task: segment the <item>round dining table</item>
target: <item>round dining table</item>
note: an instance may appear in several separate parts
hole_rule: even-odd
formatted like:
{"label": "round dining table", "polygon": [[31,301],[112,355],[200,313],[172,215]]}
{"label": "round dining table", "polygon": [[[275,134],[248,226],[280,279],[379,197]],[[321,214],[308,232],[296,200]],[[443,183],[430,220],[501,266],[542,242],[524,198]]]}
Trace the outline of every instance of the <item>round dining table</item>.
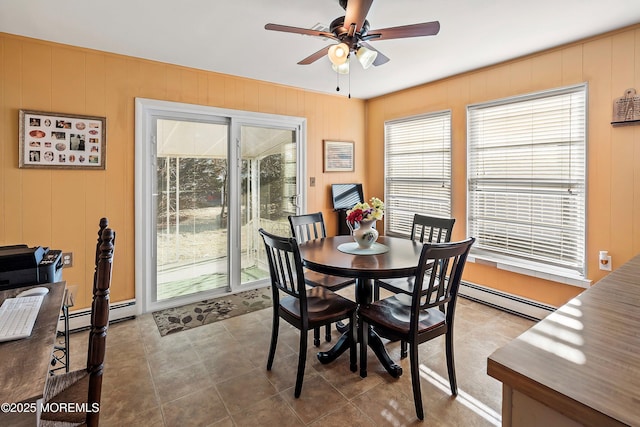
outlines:
{"label": "round dining table", "polygon": [[[417,268],[423,244],[409,239],[385,236],[380,236],[376,242],[376,250],[368,251],[355,250],[349,252],[382,252],[369,254],[357,254],[345,252],[345,247],[353,247],[353,237],[348,235],[322,238],[308,241],[299,245],[300,254],[305,267],[311,270],[326,274],[344,277],[355,278],[355,298],[358,305],[371,303],[373,283],[374,279],[384,279],[414,276]],[[391,360],[380,338],[370,327],[368,344],[387,371],[394,377],[399,377],[402,373],[402,368]],[[348,334],[343,334],[336,344],[329,351],[317,353],[321,363],[329,363],[349,348]]]}

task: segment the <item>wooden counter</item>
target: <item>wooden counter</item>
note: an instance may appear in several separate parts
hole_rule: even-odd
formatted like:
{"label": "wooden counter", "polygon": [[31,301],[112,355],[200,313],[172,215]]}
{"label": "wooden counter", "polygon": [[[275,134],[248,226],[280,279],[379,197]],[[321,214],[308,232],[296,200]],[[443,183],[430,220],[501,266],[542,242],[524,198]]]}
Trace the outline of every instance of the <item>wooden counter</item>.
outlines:
{"label": "wooden counter", "polygon": [[493,353],[488,359],[487,373],[503,383],[503,426],[603,426],[640,425],[640,254],[579,295],[511,342]]}
{"label": "wooden counter", "polygon": [[[18,340],[4,342],[0,343],[0,403],[32,403],[42,398],[51,365],[53,347],[56,338],[58,321],[61,310],[65,288],[65,282],[36,285],[47,287],[51,290],[44,298],[30,337]],[[36,413],[30,411],[16,412],[8,412],[0,411],[0,426],[24,426],[36,426]],[[0,304],[7,298],[13,297],[34,285],[0,292]]]}

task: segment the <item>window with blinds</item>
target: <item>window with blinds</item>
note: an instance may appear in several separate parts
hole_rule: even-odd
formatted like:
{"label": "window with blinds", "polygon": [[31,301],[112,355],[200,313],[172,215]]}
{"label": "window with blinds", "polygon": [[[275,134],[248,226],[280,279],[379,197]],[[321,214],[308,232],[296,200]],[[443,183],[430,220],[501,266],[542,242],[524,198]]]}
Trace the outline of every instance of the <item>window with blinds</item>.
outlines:
{"label": "window with blinds", "polygon": [[475,251],[487,251],[513,258],[540,262],[552,266],[570,269],[582,277],[585,273],[585,177],[586,121],[586,84],[527,96],[468,106],[468,235],[476,237]]}
{"label": "window with blinds", "polygon": [[414,213],[440,217],[450,217],[451,213],[451,111],[446,111],[421,116],[385,122],[385,233],[391,235],[410,236]]}

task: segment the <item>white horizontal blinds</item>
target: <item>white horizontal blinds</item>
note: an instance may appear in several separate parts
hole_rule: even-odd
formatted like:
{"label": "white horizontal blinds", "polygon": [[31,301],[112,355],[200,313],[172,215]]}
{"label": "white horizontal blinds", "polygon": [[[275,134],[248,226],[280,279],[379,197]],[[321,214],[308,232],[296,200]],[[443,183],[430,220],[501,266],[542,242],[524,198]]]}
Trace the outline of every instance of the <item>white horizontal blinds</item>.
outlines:
{"label": "white horizontal blinds", "polygon": [[414,213],[442,217],[451,217],[451,113],[447,111],[385,123],[385,227],[388,234],[410,235]]}
{"label": "white horizontal blinds", "polygon": [[475,249],[483,249],[514,257],[523,258],[572,269],[584,275],[585,212],[586,86],[580,86],[511,100],[468,107],[468,173],[469,235],[476,237]]}

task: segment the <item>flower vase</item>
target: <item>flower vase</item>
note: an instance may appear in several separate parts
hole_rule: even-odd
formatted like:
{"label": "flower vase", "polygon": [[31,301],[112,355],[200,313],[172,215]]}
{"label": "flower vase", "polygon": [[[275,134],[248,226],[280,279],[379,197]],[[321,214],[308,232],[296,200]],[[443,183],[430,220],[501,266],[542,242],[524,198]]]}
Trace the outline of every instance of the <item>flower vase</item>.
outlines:
{"label": "flower vase", "polygon": [[379,236],[378,231],[373,227],[376,221],[377,220],[363,220],[359,222],[359,227],[353,230],[352,234],[355,241],[361,249],[369,249],[375,242]]}

